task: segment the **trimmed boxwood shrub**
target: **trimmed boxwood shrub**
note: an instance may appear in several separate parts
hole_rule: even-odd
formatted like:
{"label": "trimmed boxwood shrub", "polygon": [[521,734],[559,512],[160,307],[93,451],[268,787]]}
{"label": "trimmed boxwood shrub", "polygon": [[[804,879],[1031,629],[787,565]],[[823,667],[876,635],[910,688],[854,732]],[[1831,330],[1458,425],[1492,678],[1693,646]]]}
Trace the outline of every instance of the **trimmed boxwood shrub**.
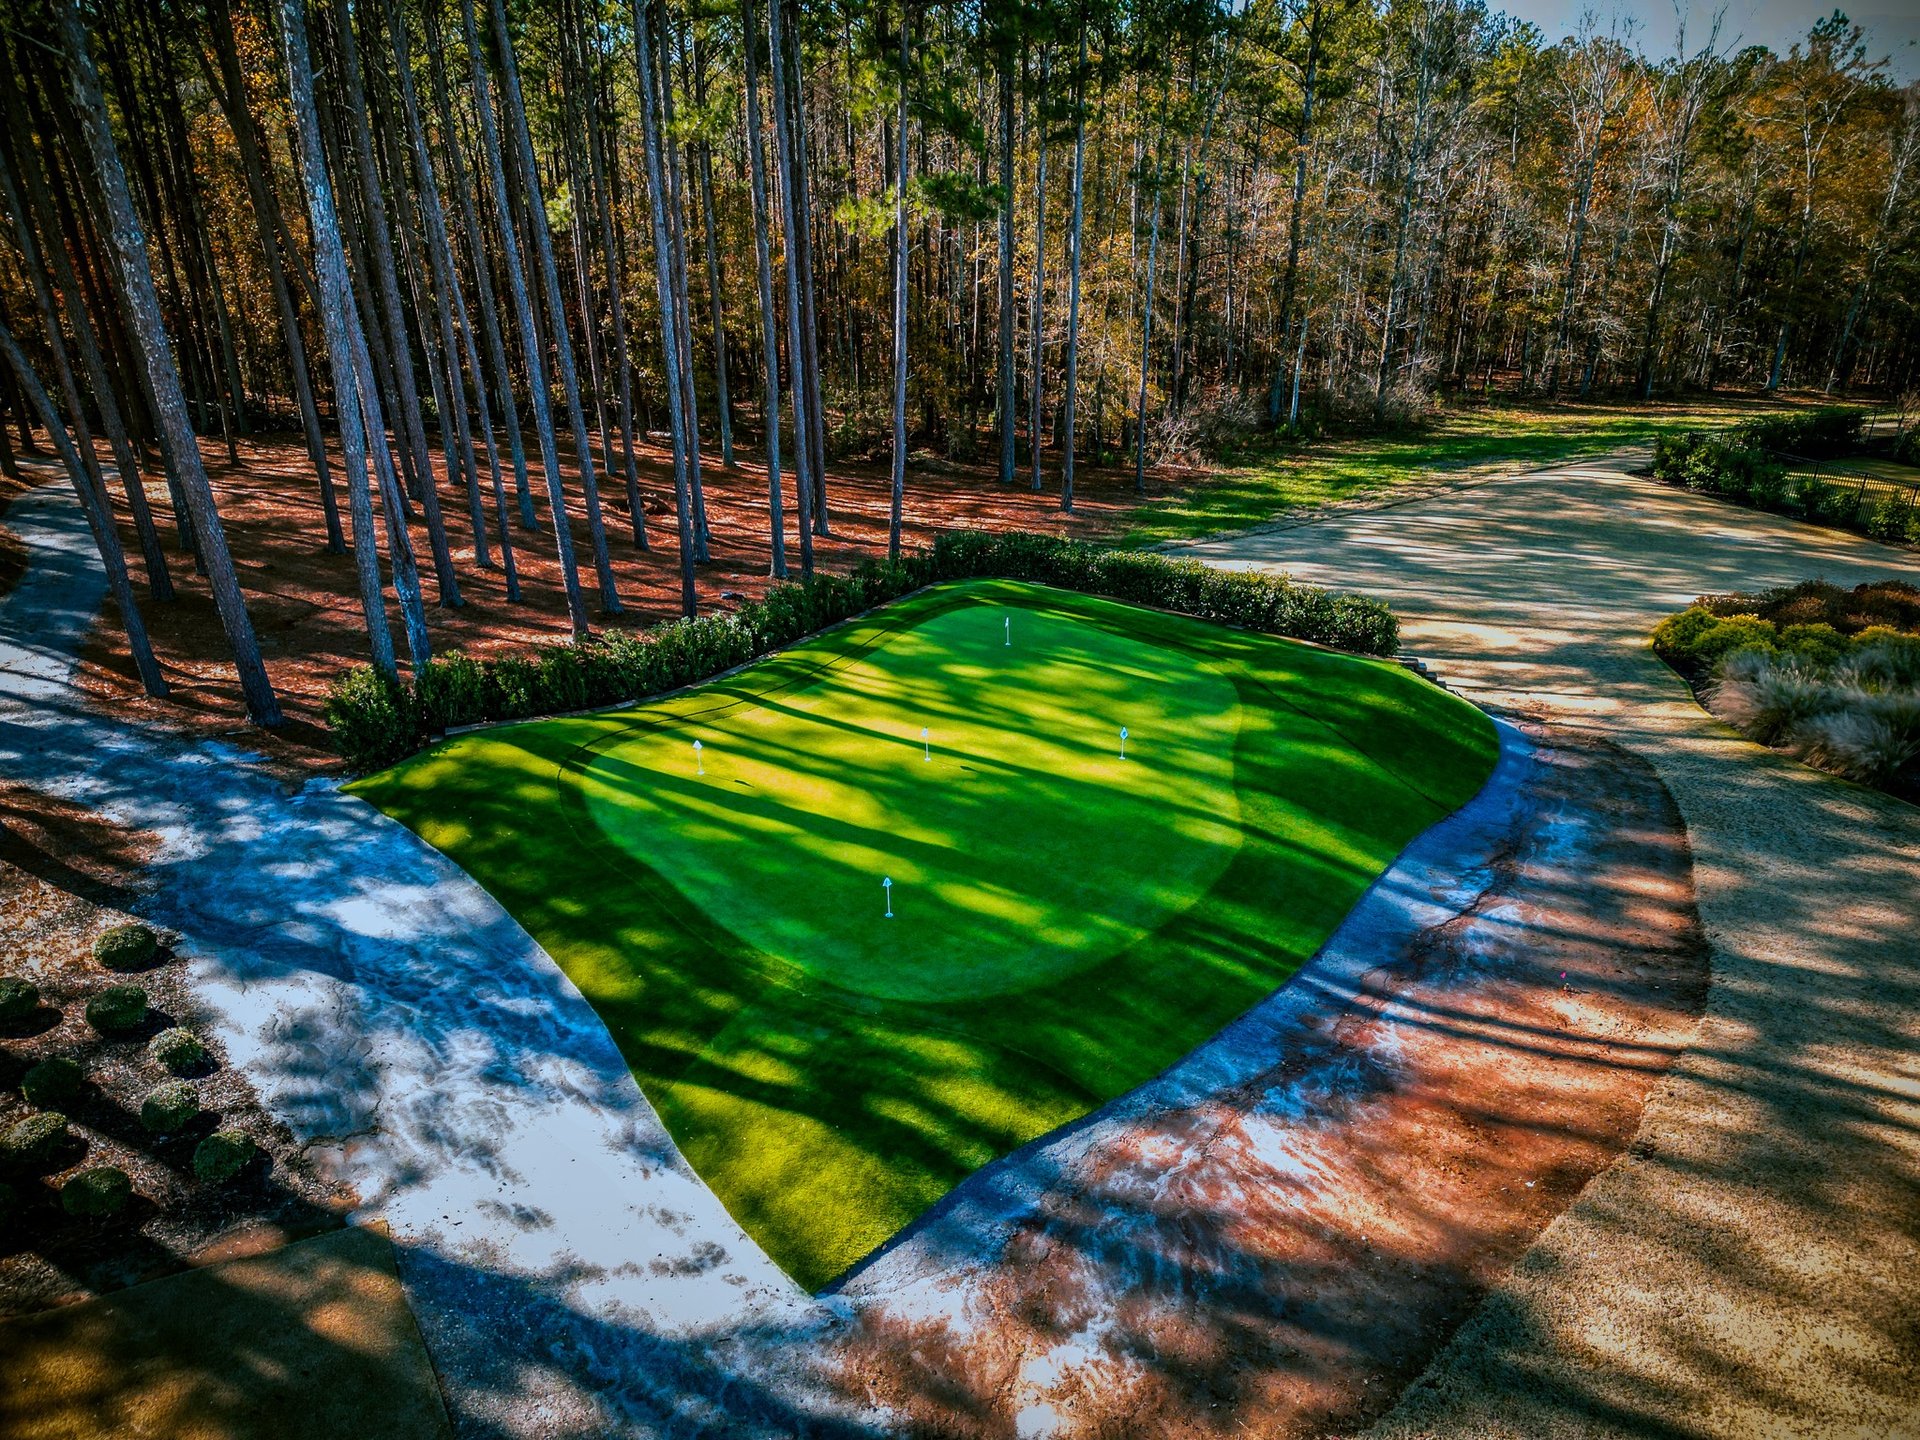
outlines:
{"label": "trimmed boxwood shrub", "polygon": [[85,1078],[83,1068],[71,1058],[57,1056],[43,1060],[28,1070],[22,1081],[22,1093],[35,1107],[44,1110],[63,1110],[79,1096]]}
{"label": "trimmed boxwood shrub", "polygon": [[224,1184],[238,1176],[254,1158],[258,1148],[250,1137],[239,1130],[218,1131],[202,1140],[194,1151],[193,1166],[196,1177],[207,1184]]}
{"label": "trimmed boxwood shrub", "polygon": [[477,661],[456,653],[428,663],[409,685],[361,666],[334,684],[324,711],[338,751],[351,770],[361,773],[383,768],[419,748],[435,733],[458,724],[521,719],[634,701],[702,681],[862,612],[938,581],[1000,577],[1044,584],[1371,655],[1390,656],[1398,649],[1398,624],[1390,609],[1380,601],[1295,584],[1286,577],[1222,572],[1192,560],[1106,549],[1078,541],[1036,534],[958,531],[941,534],[931,549],[888,564],[865,559],[847,575],[818,574],[806,582],[780,585],[734,612],[666,622],[642,631],[616,631],[584,643],[543,646],[528,656]]}
{"label": "trimmed boxwood shrub", "polygon": [[1750,648],[1774,649],[1780,634],[1772,623],[1753,615],[1719,616],[1699,604],[1661,622],[1653,633],[1653,644],[1657,653],[1670,662],[1701,668],[1710,667],[1735,650]]}
{"label": "trimmed boxwood shrub", "polygon": [[208,1053],[203,1043],[190,1031],[176,1026],[162,1031],[149,1042],[148,1054],[164,1068],[175,1075],[188,1074],[202,1067],[208,1061]]}
{"label": "trimmed boxwood shrub", "polygon": [[101,1033],[107,1035],[119,1034],[138,1029],[146,1021],[149,1005],[148,996],[142,987],[129,984],[112,986],[100,992],[89,1001],[84,1012],[88,1024]]}
{"label": "trimmed boxwood shrub", "polygon": [[175,1080],[161,1084],[148,1093],[142,1101],[140,1115],[143,1126],[157,1134],[176,1133],[190,1123],[200,1112],[198,1097],[192,1086],[185,1081]]}
{"label": "trimmed boxwood shrub", "polygon": [[130,923],[110,928],[96,939],[92,948],[93,959],[109,970],[137,970],[149,964],[158,952],[158,937],[152,929],[142,924]]}
{"label": "trimmed boxwood shrub", "polygon": [[0,1138],[0,1166],[10,1170],[29,1170],[42,1168],[56,1159],[67,1142],[69,1131],[68,1119],[56,1112],[42,1111],[28,1116],[11,1126]]}
{"label": "trimmed boxwood shrub", "polygon": [[41,996],[38,986],[18,976],[0,977],[0,1023],[13,1023],[28,1018],[40,1008]]}
{"label": "trimmed boxwood shrub", "polygon": [[109,1218],[123,1210],[132,1194],[132,1182],[123,1170],[111,1166],[98,1166],[76,1173],[60,1190],[61,1205],[68,1215],[78,1218]]}

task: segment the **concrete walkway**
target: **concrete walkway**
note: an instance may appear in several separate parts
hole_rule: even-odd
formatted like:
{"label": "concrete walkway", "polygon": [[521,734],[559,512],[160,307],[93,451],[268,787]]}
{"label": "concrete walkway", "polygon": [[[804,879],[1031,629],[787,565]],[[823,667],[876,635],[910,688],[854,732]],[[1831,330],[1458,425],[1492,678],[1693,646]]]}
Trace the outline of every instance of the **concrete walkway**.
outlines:
{"label": "concrete walkway", "polygon": [[1913,554],[1671,490],[1630,475],[1628,460],[1580,465],[1280,532],[1198,544],[1183,552],[1224,567],[1286,570],[1303,581],[1357,589],[1389,600],[1403,619],[1405,645],[1469,698],[1495,709],[1598,731],[1648,759],[1677,799],[1692,834],[1700,908],[1713,946],[1713,984],[1699,1041],[1654,1095],[1635,1146],[1550,1228],[1374,1433],[1384,1436],[1725,1435],[1920,1436],[1920,893],[1920,809],[1808,770],[1745,741],[1707,716],[1644,643],[1652,624],[1696,595],[1823,576],[1841,584],[1920,573]]}

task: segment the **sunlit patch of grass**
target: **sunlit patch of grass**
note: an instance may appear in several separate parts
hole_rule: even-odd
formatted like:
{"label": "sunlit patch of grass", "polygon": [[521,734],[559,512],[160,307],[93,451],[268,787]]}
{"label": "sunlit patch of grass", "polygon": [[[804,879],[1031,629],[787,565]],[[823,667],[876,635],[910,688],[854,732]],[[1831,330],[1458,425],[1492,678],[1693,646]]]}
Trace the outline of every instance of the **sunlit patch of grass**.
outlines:
{"label": "sunlit patch of grass", "polygon": [[1440,471],[1460,478],[1521,464],[1552,464],[1650,442],[1665,431],[1734,423],[1755,413],[1751,401],[1703,401],[1695,403],[1618,406],[1502,403],[1444,408],[1427,428],[1409,434],[1324,440],[1302,445],[1281,444],[1236,458],[1198,482],[1136,511],[1124,543],[1145,546],[1259,525],[1283,517],[1287,511],[1385,492]]}
{"label": "sunlit patch of grass", "polygon": [[[1489,773],[1496,742],[1485,716],[1395,666],[1033,586],[984,582],[936,588],[707,687],[626,712],[534,723],[464,736],[353,788],[443,847],[528,927],[594,1004],[687,1157],[753,1236],[804,1285],[822,1285],[897,1231],[973,1170],[1146,1080],[1287,980],[1411,837],[1470,797]],[[883,919],[882,873],[896,879],[896,920]],[[1015,607],[1016,647],[1002,643],[1006,609]],[[1128,760],[1117,755],[1119,724],[1130,728]]]}

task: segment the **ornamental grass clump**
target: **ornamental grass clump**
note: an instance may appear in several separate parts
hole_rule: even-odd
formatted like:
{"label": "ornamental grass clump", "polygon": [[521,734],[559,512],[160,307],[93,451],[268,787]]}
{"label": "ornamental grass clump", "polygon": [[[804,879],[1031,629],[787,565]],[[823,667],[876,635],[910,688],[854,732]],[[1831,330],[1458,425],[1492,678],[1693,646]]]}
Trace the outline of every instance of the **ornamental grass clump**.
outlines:
{"label": "ornamental grass clump", "polygon": [[1901,629],[1887,619],[1920,625],[1920,590],[1898,581],[1845,589],[1815,581],[1753,595],[1709,596],[1661,623],[1652,637],[1656,652],[1696,680],[1711,711],[1759,743],[1777,747],[1818,768],[1902,794],[1920,797],[1920,630]]}

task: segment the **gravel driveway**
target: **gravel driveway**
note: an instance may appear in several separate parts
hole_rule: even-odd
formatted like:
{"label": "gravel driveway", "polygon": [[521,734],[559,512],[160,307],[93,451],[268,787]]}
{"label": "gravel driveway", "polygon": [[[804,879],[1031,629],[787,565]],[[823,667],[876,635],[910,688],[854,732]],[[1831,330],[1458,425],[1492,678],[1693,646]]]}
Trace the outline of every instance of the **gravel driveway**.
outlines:
{"label": "gravel driveway", "polygon": [[1599,732],[1648,759],[1677,799],[1692,834],[1700,908],[1712,945],[1713,984],[1699,1041],[1655,1092],[1634,1145],[1539,1241],[1373,1433],[1380,1435],[1920,1435],[1920,809],[1815,772],[1745,741],[1704,713],[1644,643],[1652,624],[1696,595],[1823,576],[1841,584],[1920,572],[1912,553],[1667,489],[1628,473],[1638,456],[1588,463],[1294,528],[1195,544],[1184,552],[1221,567],[1271,569],[1388,598],[1403,619],[1405,647],[1461,692],[1492,709]]}

